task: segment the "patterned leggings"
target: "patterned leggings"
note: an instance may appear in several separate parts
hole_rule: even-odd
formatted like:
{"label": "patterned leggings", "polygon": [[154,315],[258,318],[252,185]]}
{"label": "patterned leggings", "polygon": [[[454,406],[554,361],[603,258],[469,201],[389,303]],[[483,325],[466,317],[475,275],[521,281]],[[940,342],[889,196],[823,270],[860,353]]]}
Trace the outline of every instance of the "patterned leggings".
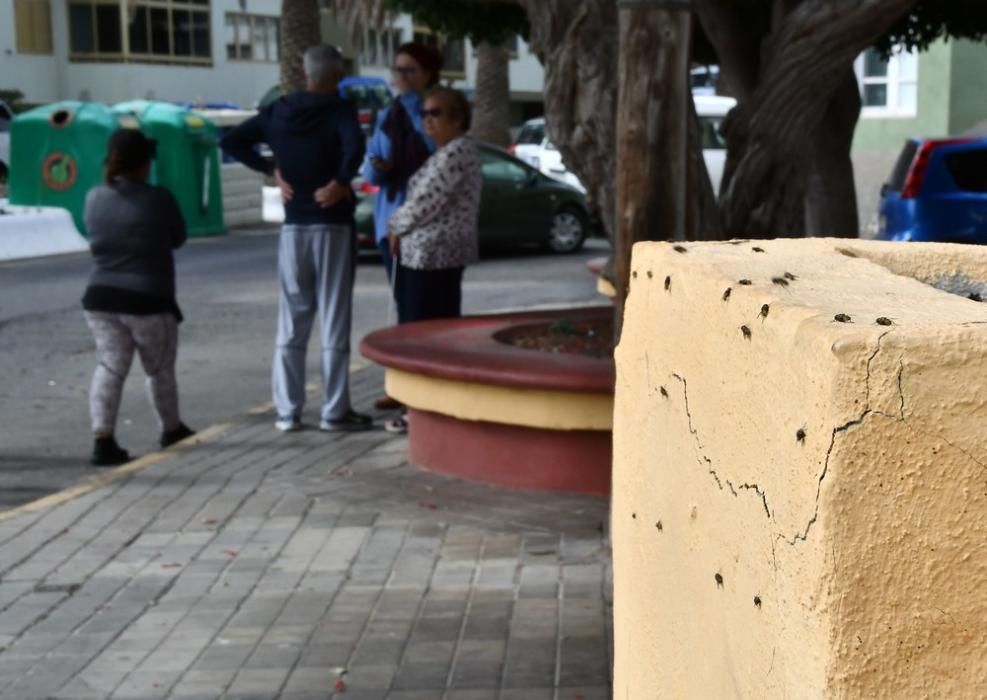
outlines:
{"label": "patterned leggings", "polygon": [[135,315],[85,311],[85,317],[96,343],[99,359],[92,381],[90,392],[90,409],[93,433],[98,434],[112,434],[115,428],[124,382],[129,372],[136,348],[147,377],[147,392],[163,432],[174,430],[180,425],[177,384],[175,376],[178,336],[177,320],[173,314]]}

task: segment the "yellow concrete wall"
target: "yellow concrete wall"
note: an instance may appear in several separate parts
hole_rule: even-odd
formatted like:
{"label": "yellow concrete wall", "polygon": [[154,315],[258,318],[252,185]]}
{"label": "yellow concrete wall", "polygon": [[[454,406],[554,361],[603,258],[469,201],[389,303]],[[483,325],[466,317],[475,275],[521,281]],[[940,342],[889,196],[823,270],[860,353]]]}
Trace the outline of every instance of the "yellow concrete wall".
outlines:
{"label": "yellow concrete wall", "polygon": [[[615,698],[987,698],[987,328],[987,306],[929,285],[974,292],[987,282],[987,250],[955,246],[815,239],[728,244],[638,245],[617,364],[614,430]],[[837,323],[835,314],[848,314],[853,322]]]}
{"label": "yellow concrete wall", "polygon": [[608,431],[612,429],[613,397],[607,394],[555,391],[542,389],[510,387],[438,378],[387,367],[385,378],[387,394],[409,407],[438,413],[463,420],[480,421],[554,430],[591,430]]}

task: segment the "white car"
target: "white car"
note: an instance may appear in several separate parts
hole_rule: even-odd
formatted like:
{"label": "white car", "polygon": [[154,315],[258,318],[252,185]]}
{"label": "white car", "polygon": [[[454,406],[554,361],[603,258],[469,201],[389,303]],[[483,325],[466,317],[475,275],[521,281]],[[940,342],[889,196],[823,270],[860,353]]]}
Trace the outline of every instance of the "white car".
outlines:
{"label": "white car", "polygon": [[[548,138],[544,117],[526,121],[521,128],[514,143],[509,149],[512,154],[549,176],[573,186],[585,193],[585,189],[574,174],[570,172],[562,161],[561,155]],[[726,156],[726,144],[719,129],[725,116],[737,104],[735,99],[728,97],[693,93],[702,132],[704,158],[714,191],[718,193]]]}
{"label": "white car", "polygon": [[518,133],[515,143],[510,146],[508,150],[515,156],[548,176],[577,188],[585,194],[585,189],[575,175],[568,170],[562,160],[561,154],[548,138],[544,117],[526,121]]}

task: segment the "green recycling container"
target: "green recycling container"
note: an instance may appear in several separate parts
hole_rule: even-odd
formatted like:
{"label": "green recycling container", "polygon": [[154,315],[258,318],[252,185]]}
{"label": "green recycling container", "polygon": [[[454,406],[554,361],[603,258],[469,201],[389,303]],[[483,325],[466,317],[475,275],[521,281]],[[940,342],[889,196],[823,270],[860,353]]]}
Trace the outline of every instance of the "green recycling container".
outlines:
{"label": "green recycling container", "polygon": [[132,101],[114,105],[113,112],[121,119],[137,119],[144,134],[157,141],[157,156],[152,171],[151,181],[170,190],[177,199],[186,222],[190,236],[210,236],[224,233],[222,192],[216,128],[210,121],[194,111],[168,103],[144,101]]}
{"label": "green recycling container", "polygon": [[108,141],[112,133],[120,128],[139,128],[138,121],[131,116],[114,113],[108,106],[99,103],[66,101],[45,105],[16,116],[11,125],[11,155],[9,185],[9,196],[11,204],[60,207],[69,210],[79,231],[86,236],[83,215],[86,195],[91,188],[103,182],[103,166]]}

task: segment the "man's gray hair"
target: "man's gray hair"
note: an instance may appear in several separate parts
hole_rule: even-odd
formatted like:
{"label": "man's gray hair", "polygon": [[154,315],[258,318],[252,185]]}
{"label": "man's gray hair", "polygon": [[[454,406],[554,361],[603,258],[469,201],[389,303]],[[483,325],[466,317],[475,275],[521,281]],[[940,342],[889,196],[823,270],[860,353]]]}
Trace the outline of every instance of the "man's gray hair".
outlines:
{"label": "man's gray hair", "polygon": [[340,77],[344,73],[343,58],[339,50],[334,47],[326,45],[319,45],[308,48],[305,52],[303,58],[304,70],[307,82],[314,85],[324,84]]}

